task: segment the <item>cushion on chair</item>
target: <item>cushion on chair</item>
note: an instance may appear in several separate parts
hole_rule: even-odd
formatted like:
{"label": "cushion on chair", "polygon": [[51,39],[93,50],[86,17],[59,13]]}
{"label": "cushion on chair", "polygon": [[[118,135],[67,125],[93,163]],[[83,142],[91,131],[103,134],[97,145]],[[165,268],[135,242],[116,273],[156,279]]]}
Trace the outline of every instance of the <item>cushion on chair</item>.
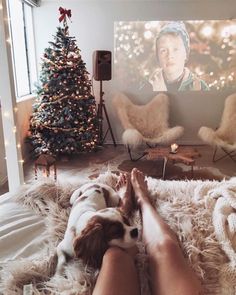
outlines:
{"label": "cushion on chair", "polygon": [[115,106],[117,113],[122,125],[125,130],[122,136],[123,144],[135,146],[139,145],[143,142],[155,143],[159,143],[166,144],[174,141],[183,134],[183,127],[178,126],[173,128],[169,128],[168,124],[169,116],[169,100],[168,96],[162,93],[155,96],[151,101],[144,105],[136,105],[130,101],[130,99],[122,93],[118,93],[113,99],[113,105]]}
{"label": "cushion on chair", "polygon": [[129,145],[133,147],[138,146],[143,143],[143,137],[141,133],[136,129],[132,128],[133,129],[129,128],[124,131],[122,135],[122,140],[125,145]]}
{"label": "cushion on chair", "polygon": [[204,126],[200,128],[198,134],[201,139],[208,144],[214,146],[218,146],[224,148],[228,150],[235,150],[236,148],[236,93],[227,97],[225,101],[224,109],[221,120],[220,127],[216,130],[211,129],[213,128],[206,127]]}
{"label": "cushion on chair", "polygon": [[231,95],[226,98],[225,103],[224,109],[221,121],[220,128],[216,131],[220,138],[221,138],[225,141],[231,144],[236,144],[236,93]]}

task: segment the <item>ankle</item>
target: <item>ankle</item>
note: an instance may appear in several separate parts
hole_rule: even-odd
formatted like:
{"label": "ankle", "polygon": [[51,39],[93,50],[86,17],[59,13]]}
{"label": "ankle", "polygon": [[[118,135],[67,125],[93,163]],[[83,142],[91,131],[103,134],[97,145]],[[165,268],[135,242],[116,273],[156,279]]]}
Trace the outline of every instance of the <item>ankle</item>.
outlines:
{"label": "ankle", "polygon": [[155,208],[153,201],[150,197],[148,197],[145,195],[144,197],[140,198],[141,202],[142,202],[142,206],[146,208],[146,207],[149,208],[153,208],[151,209]]}
{"label": "ankle", "polygon": [[147,242],[146,244],[146,248],[147,252],[148,253],[153,256],[154,256],[159,259],[165,259],[173,255],[176,255],[180,250],[179,244],[175,237],[172,237],[172,236],[168,234],[161,239],[162,240],[159,239]]}

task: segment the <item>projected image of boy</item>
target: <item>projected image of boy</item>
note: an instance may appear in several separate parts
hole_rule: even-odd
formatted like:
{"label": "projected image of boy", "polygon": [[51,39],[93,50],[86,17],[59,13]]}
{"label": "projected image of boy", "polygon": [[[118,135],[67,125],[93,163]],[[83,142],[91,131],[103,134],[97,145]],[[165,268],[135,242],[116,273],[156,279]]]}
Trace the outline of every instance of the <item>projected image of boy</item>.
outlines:
{"label": "projected image of boy", "polygon": [[196,90],[209,90],[208,85],[195,74],[193,73],[185,66],[189,56],[190,50],[190,39],[187,31],[185,26],[183,22],[170,22],[162,27],[156,39],[156,54],[159,66],[157,70],[150,77],[149,81],[152,85],[154,91],[173,91]]}

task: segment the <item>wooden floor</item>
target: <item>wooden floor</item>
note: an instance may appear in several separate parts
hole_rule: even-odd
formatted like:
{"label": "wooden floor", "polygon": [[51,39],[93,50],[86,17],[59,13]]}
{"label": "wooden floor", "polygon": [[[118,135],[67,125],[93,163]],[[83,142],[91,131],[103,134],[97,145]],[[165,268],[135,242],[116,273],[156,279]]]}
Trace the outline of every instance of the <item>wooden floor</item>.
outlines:
{"label": "wooden floor", "polygon": [[[162,161],[148,161],[144,158],[136,162],[130,161],[126,148],[122,145],[115,147],[112,145],[106,145],[97,151],[85,154],[78,155],[68,159],[63,159],[57,160],[57,175],[58,179],[63,178],[78,177],[91,178],[95,177],[100,173],[108,170],[115,171],[130,171],[134,166],[144,171],[143,172],[152,177],[161,178],[162,174]],[[222,159],[218,162],[213,163],[212,160],[213,151],[211,147],[201,145],[203,146],[194,146],[202,156],[196,160],[194,171],[210,171],[210,174],[205,173],[203,179],[207,179],[209,174],[209,179],[215,179],[219,180],[225,178],[236,177],[236,163],[229,158]],[[166,175],[166,179],[181,179],[185,177],[188,179],[190,174],[183,174],[190,169],[182,165],[176,165],[174,166],[170,164],[167,168]],[[34,163],[32,162],[24,165],[24,173],[26,182],[34,180]],[[0,189],[0,195],[8,191],[8,187],[6,183]],[[195,179],[201,178],[199,173],[195,172]],[[53,177],[53,172],[50,172],[50,177]],[[37,172],[40,174],[42,175],[41,170]]]}

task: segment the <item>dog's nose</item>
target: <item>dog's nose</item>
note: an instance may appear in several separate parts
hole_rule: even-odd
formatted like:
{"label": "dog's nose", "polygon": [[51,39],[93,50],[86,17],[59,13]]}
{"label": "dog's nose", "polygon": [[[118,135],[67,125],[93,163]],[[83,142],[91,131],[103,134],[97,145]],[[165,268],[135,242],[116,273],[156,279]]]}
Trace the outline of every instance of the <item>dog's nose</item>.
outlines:
{"label": "dog's nose", "polygon": [[132,229],[130,232],[130,236],[133,238],[137,238],[138,236],[138,229],[136,228]]}

